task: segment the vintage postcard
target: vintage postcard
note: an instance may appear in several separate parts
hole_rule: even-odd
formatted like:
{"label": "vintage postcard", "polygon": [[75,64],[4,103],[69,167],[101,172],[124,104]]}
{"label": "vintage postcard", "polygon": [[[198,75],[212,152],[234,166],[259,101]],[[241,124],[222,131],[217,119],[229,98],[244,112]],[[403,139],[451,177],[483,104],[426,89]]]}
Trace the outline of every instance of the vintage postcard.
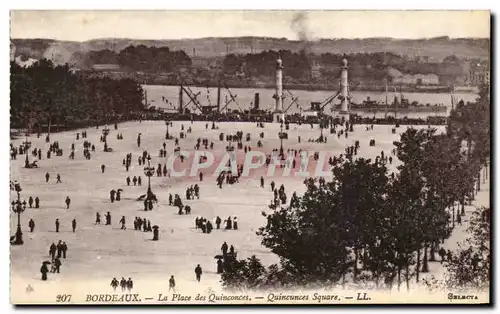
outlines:
{"label": "vintage postcard", "polygon": [[10,217],[11,303],[16,304],[319,304],[490,304],[491,269],[490,240],[491,127],[490,116],[490,11],[11,11],[10,66]]}

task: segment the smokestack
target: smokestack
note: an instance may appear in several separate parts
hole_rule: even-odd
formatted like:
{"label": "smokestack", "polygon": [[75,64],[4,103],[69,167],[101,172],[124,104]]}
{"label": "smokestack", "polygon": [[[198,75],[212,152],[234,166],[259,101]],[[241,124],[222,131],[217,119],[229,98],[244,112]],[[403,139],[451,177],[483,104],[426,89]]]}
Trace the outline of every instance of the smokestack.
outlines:
{"label": "smokestack", "polygon": [[257,110],[259,109],[260,100],[260,96],[259,93],[255,93],[254,98],[254,109]]}
{"label": "smokestack", "polygon": [[219,113],[220,109],[220,89],[221,91],[220,84],[220,80],[218,83],[217,98],[217,110]]}

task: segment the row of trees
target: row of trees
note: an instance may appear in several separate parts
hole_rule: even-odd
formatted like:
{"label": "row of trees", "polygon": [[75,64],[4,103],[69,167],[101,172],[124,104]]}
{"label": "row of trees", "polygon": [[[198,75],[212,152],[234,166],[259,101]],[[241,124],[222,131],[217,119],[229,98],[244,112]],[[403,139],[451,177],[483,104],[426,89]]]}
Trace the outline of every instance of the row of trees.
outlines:
{"label": "row of trees", "polygon": [[238,72],[243,72],[248,76],[254,77],[259,76],[274,77],[276,70],[276,61],[279,54],[286,68],[286,75],[297,79],[302,78],[307,78],[311,65],[308,56],[303,50],[297,53],[292,52],[288,50],[273,51],[269,50],[254,54],[248,54],[240,55],[230,54],[225,57],[223,63],[223,67],[224,73],[230,75],[235,74]]}
{"label": "row of trees", "polygon": [[361,81],[381,81],[388,76],[387,68],[391,67],[397,69],[403,73],[416,74],[433,74],[445,76],[458,77],[466,75],[462,66],[458,63],[446,62],[439,63],[433,62],[429,62],[411,61],[393,53],[375,52],[377,53],[355,53],[346,55],[340,54],[325,53],[318,56],[301,51],[296,53],[286,50],[278,51],[263,51],[259,53],[239,55],[231,54],[226,56],[223,63],[224,72],[229,75],[239,72],[243,72],[249,77],[262,76],[271,77],[275,75],[275,63],[277,55],[280,54],[286,69],[285,74],[288,76],[297,80],[311,80],[312,60],[317,60],[321,66],[320,72],[323,77],[338,77],[341,69],[341,62],[343,58],[348,57],[351,76]]}
{"label": "row of trees", "polygon": [[[421,273],[429,270],[429,261],[435,261],[440,244],[450,236],[456,221],[464,215],[464,206],[480,188],[480,171],[487,164],[490,151],[489,140],[489,91],[483,88],[478,102],[466,104],[453,110],[446,134],[439,134],[432,128],[418,130],[409,128],[395,144],[397,157],[401,162],[396,173],[389,174],[382,158],[370,159],[346,157],[333,166],[333,180],[322,185],[312,178],[305,181],[307,189],[304,195],[288,206],[280,204],[278,200],[272,201],[271,213],[267,215],[268,223],[258,231],[263,245],[279,256],[280,262],[267,268],[254,256],[246,260],[237,261],[231,271],[222,275],[222,283],[230,289],[278,288],[343,285],[347,283],[368,284],[378,287],[392,288],[395,284],[399,289],[404,282],[409,290],[411,280],[421,281]],[[464,287],[472,276],[463,273],[467,268],[457,268],[458,263],[474,256],[473,251],[459,254],[449,265],[455,277],[448,280],[448,288]],[[483,288],[490,285],[484,273],[478,281],[482,280]],[[481,261],[484,268],[489,268],[489,260],[485,258]],[[487,239],[482,231],[483,246]],[[469,112],[477,113],[465,116]]]}
{"label": "row of trees", "polygon": [[68,65],[56,66],[50,60],[43,59],[29,67],[21,67],[14,62],[11,63],[10,89],[11,113],[11,123],[13,127],[31,127],[35,129],[49,124],[67,127],[84,126],[94,123],[109,123],[117,119],[121,116],[125,118],[130,114],[144,110],[142,87],[131,79],[114,80],[108,77],[96,78],[90,77],[80,74],[73,74]]}
{"label": "row of trees", "polygon": [[84,58],[84,65],[89,68],[93,65],[98,64],[118,64],[121,68],[126,69],[151,73],[173,72],[180,67],[191,65],[191,58],[183,51],[172,51],[167,47],[148,47],[143,45],[135,46],[131,45],[117,53],[110,50],[106,50],[92,51],[86,54]]}

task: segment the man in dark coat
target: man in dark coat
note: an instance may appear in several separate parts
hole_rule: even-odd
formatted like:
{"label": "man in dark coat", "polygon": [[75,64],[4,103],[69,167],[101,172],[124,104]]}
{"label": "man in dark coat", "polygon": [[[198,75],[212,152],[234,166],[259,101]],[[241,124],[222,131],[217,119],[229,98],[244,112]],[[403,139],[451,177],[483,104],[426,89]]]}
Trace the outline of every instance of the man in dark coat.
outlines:
{"label": "man in dark coat", "polygon": [[220,225],[222,221],[220,217],[218,215],[215,222],[216,224],[216,228],[219,229],[220,229]]}
{"label": "man in dark coat", "polygon": [[224,256],[225,255],[226,255],[228,250],[228,246],[226,242],[225,241],[221,247],[221,250]]}
{"label": "man in dark coat", "polygon": [[59,228],[60,224],[58,219],[57,218],[55,222],[56,232],[59,232]]}
{"label": "man in dark coat", "polygon": [[61,258],[62,252],[62,242],[60,239],[56,247],[57,249],[57,258]]}
{"label": "man in dark coat", "polygon": [[100,221],[101,221],[100,219],[100,215],[98,211],[96,214],[96,218],[95,225],[99,224],[100,226]]}
{"label": "man in dark coat", "polygon": [[43,263],[41,268],[40,271],[42,275],[42,276],[41,280],[46,281],[47,279],[48,268],[45,263]]}
{"label": "man in dark coat", "polygon": [[218,259],[217,262],[217,274],[221,274],[223,271],[223,263],[221,259]]}
{"label": "man in dark coat", "polygon": [[76,226],[77,224],[76,219],[73,219],[72,222],[72,230],[74,234],[75,232]]}
{"label": "man in dark coat", "polygon": [[35,208],[39,208],[39,198],[37,197],[35,197]]}
{"label": "man in dark coat", "polygon": [[129,292],[132,291],[133,287],[133,282],[131,278],[129,277],[128,281],[127,282],[127,288]]}
{"label": "man in dark coat", "polygon": [[118,288],[119,283],[117,279],[115,278],[113,278],[110,285],[112,286],[114,292],[115,291],[116,291],[117,286]]}
{"label": "man in dark coat", "polygon": [[121,220],[118,222],[122,224],[121,226],[121,230],[125,230],[126,229],[125,224],[125,216],[122,216]]}
{"label": "man in dark coat", "polygon": [[49,180],[50,176],[48,172],[45,174],[46,184]]}
{"label": "man in dark coat", "polygon": [[127,282],[123,276],[122,279],[120,281],[120,286],[123,293],[126,290]]}
{"label": "man in dark coat", "polygon": [[62,256],[65,260],[66,258],[66,253],[68,248],[66,243],[64,242],[62,242],[61,247]]}
{"label": "man in dark coat", "polygon": [[71,200],[70,199],[68,195],[65,200],[65,201],[67,208],[68,210],[70,205]]}
{"label": "man in dark coat", "polygon": [[31,220],[30,218],[29,224],[30,232],[33,232],[35,227],[35,223],[32,218]]}
{"label": "man in dark coat", "polygon": [[195,269],[196,279],[199,283],[200,282],[202,273],[202,267],[201,269],[200,265],[199,263]]}
{"label": "man in dark coat", "polygon": [[113,188],[110,192],[110,199],[111,203],[113,203],[115,199],[115,196],[116,192]]}
{"label": "man in dark coat", "polygon": [[57,249],[55,244],[53,243],[52,243],[49,249],[49,254],[53,260],[55,258],[55,254]]}
{"label": "man in dark coat", "polygon": [[29,204],[29,208],[32,208],[33,203],[33,199],[30,195],[28,203]]}
{"label": "man in dark coat", "polygon": [[108,211],[106,215],[106,225],[111,225],[111,215],[109,211]]}
{"label": "man in dark coat", "polygon": [[60,267],[62,264],[59,258],[55,258],[54,262],[55,270],[54,272],[60,273]]}
{"label": "man in dark coat", "polygon": [[169,292],[172,289],[174,292],[175,294],[175,280],[173,275],[172,274],[169,280]]}

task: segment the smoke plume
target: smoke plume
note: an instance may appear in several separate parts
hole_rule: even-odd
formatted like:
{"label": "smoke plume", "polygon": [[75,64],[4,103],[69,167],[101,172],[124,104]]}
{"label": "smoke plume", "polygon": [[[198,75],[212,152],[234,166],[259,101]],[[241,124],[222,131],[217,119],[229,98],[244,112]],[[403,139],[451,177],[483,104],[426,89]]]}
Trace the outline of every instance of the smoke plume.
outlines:
{"label": "smoke plume", "polygon": [[298,38],[303,44],[302,50],[308,55],[310,51],[311,39],[311,33],[308,27],[308,17],[306,12],[302,11],[295,13],[292,19],[291,24],[291,28],[296,34]]}

